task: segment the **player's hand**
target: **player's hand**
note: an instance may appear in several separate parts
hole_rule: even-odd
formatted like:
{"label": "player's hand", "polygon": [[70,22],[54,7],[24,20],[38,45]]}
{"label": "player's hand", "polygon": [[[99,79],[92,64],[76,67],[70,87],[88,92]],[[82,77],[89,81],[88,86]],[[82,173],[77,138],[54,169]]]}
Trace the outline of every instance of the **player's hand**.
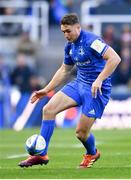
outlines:
{"label": "player's hand", "polygon": [[42,98],[47,95],[47,93],[44,89],[40,89],[42,90],[36,91],[34,92],[31,98],[31,103],[33,103],[38,100]]}
{"label": "player's hand", "polygon": [[101,85],[102,87],[102,81],[99,79],[97,79],[93,82],[91,90],[92,91],[92,95],[95,99],[97,96],[98,90],[102,96]]}

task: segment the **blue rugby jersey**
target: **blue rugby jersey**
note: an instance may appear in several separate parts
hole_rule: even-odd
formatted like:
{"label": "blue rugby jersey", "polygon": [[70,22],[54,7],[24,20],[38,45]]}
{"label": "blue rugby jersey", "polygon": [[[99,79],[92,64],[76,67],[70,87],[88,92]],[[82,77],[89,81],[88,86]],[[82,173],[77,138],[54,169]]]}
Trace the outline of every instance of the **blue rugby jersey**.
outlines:
{"label": "blue rugby jersey", "polygon": [[[109,46],[98,36],[92,33],[85,31],[81,30],[81,32],[78,38],[75,42],[68,42],[65,47],[65,52],[64,63],[68,65],[76,65],[77,69],[77,80],[78,82],[82,82],[90,84],[92,84],[98,76],[101,71],[102,71],[105,65],[106,61],[106,60],[103,59],[103,55]],[[109,76],[107,79],[103,81],[102,87],[110,87],[111,85],[111,79]]]}

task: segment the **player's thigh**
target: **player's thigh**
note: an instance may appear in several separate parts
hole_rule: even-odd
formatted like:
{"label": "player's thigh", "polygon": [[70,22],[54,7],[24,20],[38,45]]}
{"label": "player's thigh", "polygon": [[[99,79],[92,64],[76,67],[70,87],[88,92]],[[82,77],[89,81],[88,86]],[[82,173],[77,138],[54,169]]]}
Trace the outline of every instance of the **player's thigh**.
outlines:
{"label": "player's thigh", "polygon": [[63,93],[63,92],[60,91],[56,93],[50,100],[47,104],[45,108],[45,109],[49,109],[50,111],[51,113],[51,111],[55,113],[53,114],[56,114],[62,111],[71,107],[77,106],[77,102],[70,97]]}
{"label": "player's thigh", "polygon": [[91,128],[95,121],[95,118],[89,117],[84,114],[82,114],[76,128],[76,133],[82,132],[86,134],[88,134],[89,133]]}

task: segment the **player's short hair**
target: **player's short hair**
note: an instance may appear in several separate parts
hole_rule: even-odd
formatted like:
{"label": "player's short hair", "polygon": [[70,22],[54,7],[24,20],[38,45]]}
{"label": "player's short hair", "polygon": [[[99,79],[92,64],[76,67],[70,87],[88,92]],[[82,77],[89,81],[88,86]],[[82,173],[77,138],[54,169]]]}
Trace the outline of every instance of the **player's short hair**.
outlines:
{"label": "player's short hair", "polygon": [[60,24],[63,25],[70,25],[79,24],[79,19],[76,13],[69,13],[71,14],[66,14],[61,20]]}

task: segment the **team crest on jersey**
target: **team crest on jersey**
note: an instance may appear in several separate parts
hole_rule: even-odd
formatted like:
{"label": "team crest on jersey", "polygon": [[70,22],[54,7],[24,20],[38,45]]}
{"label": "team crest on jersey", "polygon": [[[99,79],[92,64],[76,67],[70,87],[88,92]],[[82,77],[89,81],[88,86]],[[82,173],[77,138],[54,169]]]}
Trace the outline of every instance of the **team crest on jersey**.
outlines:
{"label": "team crest on jersey", "polygon": [[82,57],[84,55],[84,51],[82,47],[80,47],[79,52],[79,53]]}
{"label": "team crest on jersey", "polygon": [[107,45],[101,41],[97,39],[98,40],[93,41],[92,45],[91,43],[91,48],[95,50],[99,53],[101,53],[105,47]]}

